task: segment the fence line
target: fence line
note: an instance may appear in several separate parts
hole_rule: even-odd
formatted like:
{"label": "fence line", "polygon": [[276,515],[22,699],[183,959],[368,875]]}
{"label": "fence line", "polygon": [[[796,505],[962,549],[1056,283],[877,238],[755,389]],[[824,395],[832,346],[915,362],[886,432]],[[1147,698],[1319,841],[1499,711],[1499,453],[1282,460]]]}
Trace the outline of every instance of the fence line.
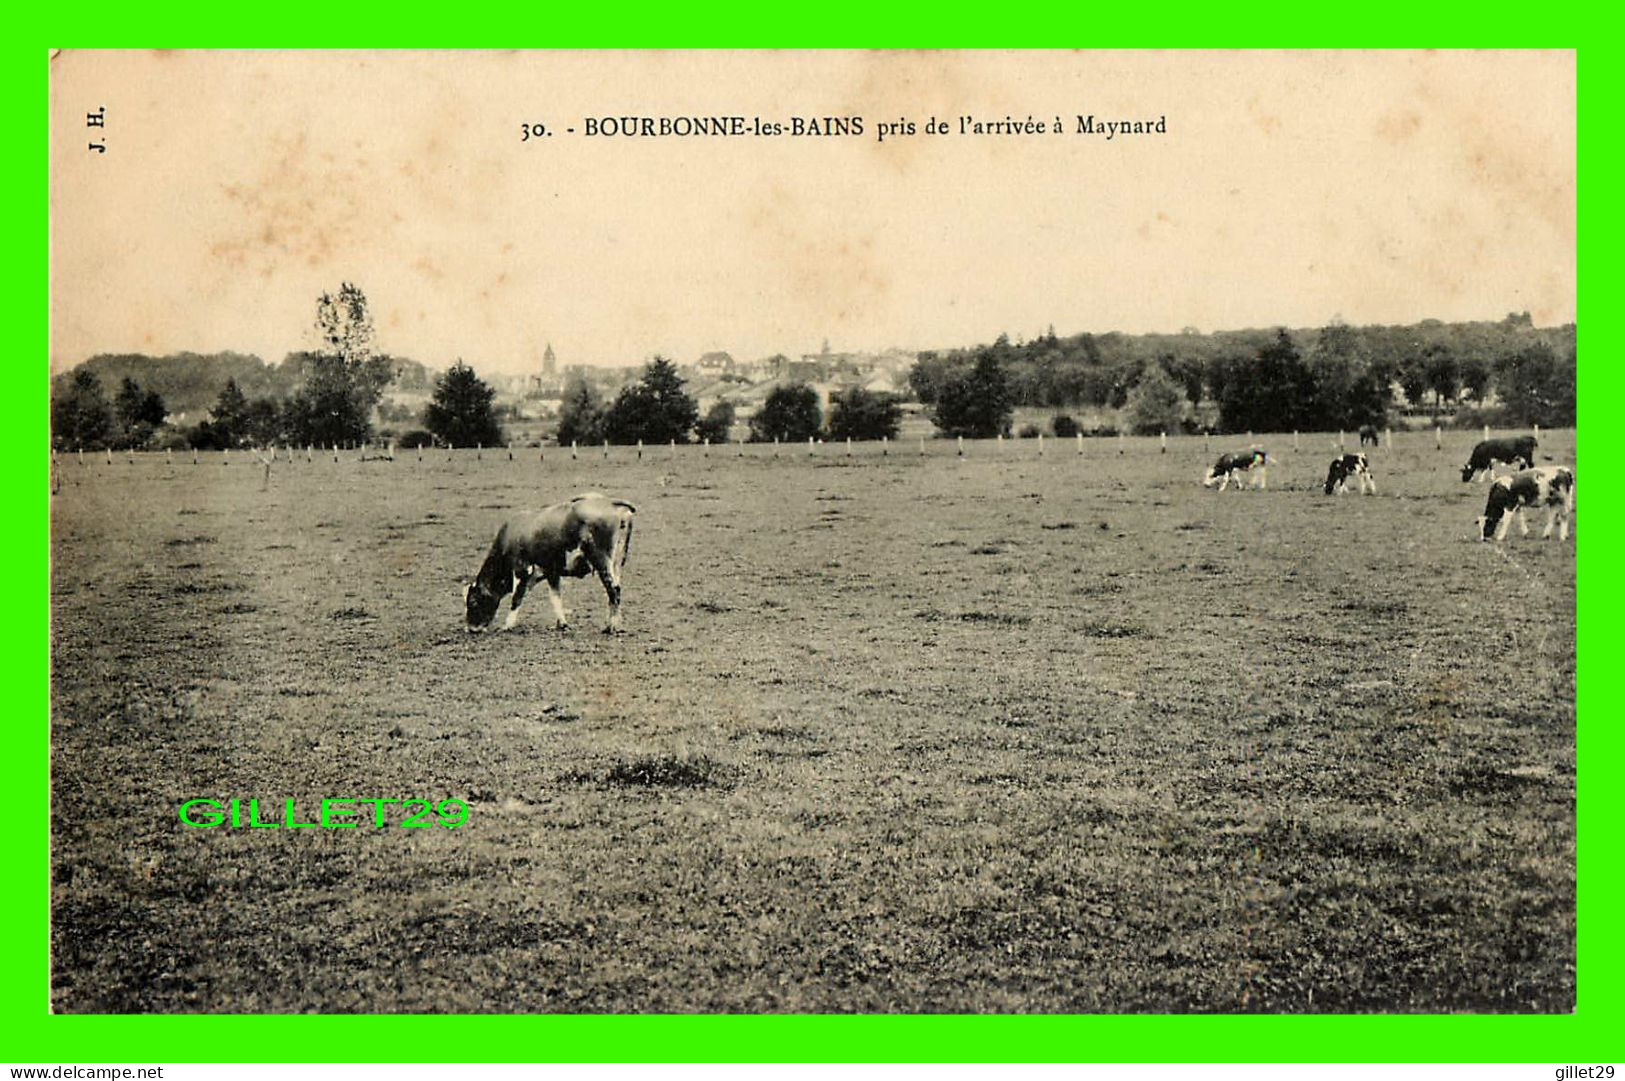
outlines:
{"label": "fence line", "polygon": [[[1074,435],[1077,462],[1097,462],[1096,449],[1106,451],[1115,442],[1117,453],[1113,458],[1174,454],[1208,459],[1221,450],[1238,450],[1251,443],[1273,446],[1290,440],[1293,454],[1319,458],[1313,437],[1307,450],[1303,448],[1301,431],[1274,433],[1176,435],[1128,436],[1120,431],[1109,437]],[[1013,462],[1055,458],[1047,452],[1042,433],[1030,438],[954,439],[918,437],[917,456],[989,462]],[[599,446],[603,462],[615,463],[670,461],[691,454],[696,462],[710,459],[711,442],[703,440],[680,447],[670,440],[666,457],[647,453],[644,443],[617,446],[606,441]],[[373,452],[370,444],[343,446],[331,443],[326,449],[335,464],[398,462],[394,443]],[[830,464],[890,458],[891,439],[855,440],[843,437],[841,454],[829,456]],[[278,446],[257,452],[240,448],[206,452],[189,447],[192,465],[218,452],[220,464],[228,467],[247,454],[250,463],[284,461]],[[1385,454],[1426,453],[1427,430],[1394,432],[1390,427],[1382,432]],[[781,459],[782,438],[769,443],[735,442],[735,459],[764,461]],[[506,444],[507,455],[494,455],[488,468],[533,468],[546,465],[545,447],[533,461]],[[160,462],[172,468],[176,460],[172,448],[122,451],[128,465]],[[445,449],[446,463],[467,465],[470,461],[484,464],[483,445]],[[1343,453],[1348,432],[1325,433],[1333,453]],[[1478,433],[1455,430],[1452,437],[1465,451]],[[808,437],[807,458],[824,459],[817,437]],[[313,444],[306,444],[304,461],[312,466],[322,464]],[[1433,450],[1442,452],[1444,443],[1442,426],[1433,427]],[[297,449],[289,445],[285,462],[291,468],[299,468]],[[117,466],[112,448],[104,448],[102,464]],[[88,463],[83,448],[74,448],[75,459],[82,467]],[[571,461],[580,461],[579,444],[570,444]],[[413,461],[423,463],[425,447],[418,446]],[[58,450],[51,448],[52,462],[58,461]]]}

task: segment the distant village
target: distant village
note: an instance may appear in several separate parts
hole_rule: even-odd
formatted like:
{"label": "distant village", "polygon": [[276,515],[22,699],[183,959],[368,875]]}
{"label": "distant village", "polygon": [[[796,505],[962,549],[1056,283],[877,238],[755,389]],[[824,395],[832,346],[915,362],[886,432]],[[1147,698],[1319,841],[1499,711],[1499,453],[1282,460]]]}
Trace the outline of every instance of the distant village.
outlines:
{"label": "distant village", "polygon": [[[919,355],[917,351],[894,348],[879,352],[834,351],[826,339],[820,351],[793,358],[780,354],[746,362],[724,351],[707,352],[690,362],[675,361],[702,416],[720,401],[735,405],[735,438],[744,438],[749,421],[777,385],[808,384],[819,394],[820,406],[827,414],[831,396],[854,387],[912,398],[908,376]],[[610,367],[581,362],[562,362],[550,341],[536,360],[534,370],[523,374],[481,373],[481,378],[495,390],[499,418],[516,443],[535,441],[553,429],[567,386],[577,380],[585,381],[611,400],[621,386],[640,377],[641,365]],[[398,360],[393,384],[386,391],[379,413],[385,424],[419,416],[433,393],[436,372],[412,360]]]}

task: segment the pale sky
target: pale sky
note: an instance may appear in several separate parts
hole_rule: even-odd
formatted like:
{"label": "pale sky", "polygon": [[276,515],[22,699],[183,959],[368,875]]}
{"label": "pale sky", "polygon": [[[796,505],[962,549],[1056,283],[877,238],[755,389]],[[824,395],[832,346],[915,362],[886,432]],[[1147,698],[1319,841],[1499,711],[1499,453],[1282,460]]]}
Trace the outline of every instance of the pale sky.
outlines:
{"label": "pale sky", "polygon": [[[684,363],[717,348],[743,359],[818,351],[950,347],[1043,333],[1122,332],[1484,319],[1528,309],[1539,326],[1575,319],[1575,60],[1573,52],[276,52],[65,52],[52,61],[52,371],[101,352],[247,351],[271,362],[314,344],[316,297],[353,280],[371,301],[378,349],[441,367],[461,357],[483,373],[533,371],[549,341],[562,363],[634,364],[658,352]],[[588,118],[629,116],[862,117],[862,137],[586,137]],[[1062,122],[1060,135],[957,135],[959,116]],[[1166,118],[1166,134],[1093,136],[1074,132],[1086,114],[1101,120]],[[878,140],[880,124],[908,120],[918,133]],[[539,122],[556,134],[521,143],[520,124]],[[948,120],[955,134],[925,135],[931,116]],[[85,114],[106,106],[106,127],[87,128]]]}

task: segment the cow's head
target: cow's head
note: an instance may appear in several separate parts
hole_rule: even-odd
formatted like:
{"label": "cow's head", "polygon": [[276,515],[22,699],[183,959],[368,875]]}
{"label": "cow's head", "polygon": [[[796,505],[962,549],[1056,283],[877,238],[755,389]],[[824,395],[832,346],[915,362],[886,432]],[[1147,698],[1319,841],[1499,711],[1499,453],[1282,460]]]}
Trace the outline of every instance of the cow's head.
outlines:
{"label": "cow's head", "polygon": [[463,590],[467,628],[471,631],[477,630],[490,624],[493,619],[500,604],[501,597],[484,584],[477,580],[465,585]]}
{"label": "cow's head", "polygon": [[1481,539],[1487,541],[1493,539],[1497,527],[1506,513],[1513,507],[1515,500],[1511,487],[1502,480],[1492,484],[1484,512],[1477,520],[1481,530]]}
{"label": "cow's head", "polygon": [[1473,464],[1470,462],[1462,467],[1461,481],[1466,482],[1471,481],[1474,473],[1477,472]]}

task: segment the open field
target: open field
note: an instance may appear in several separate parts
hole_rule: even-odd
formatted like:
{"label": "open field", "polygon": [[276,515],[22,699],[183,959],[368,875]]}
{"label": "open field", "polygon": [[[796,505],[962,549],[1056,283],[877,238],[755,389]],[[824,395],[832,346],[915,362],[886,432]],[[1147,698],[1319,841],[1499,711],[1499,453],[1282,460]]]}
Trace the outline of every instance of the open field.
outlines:
{"label": "open field", "polygon": [[[1323,497],[1327,436],[1262,438],[1281,457],[1266,492],[1214,493],[1197,484],[1211,457],[1201,438],[1087,443],[976,444],[959,460],[951,443],[858,449],[700,450],[524,455],[277,464],[264,492],[258,464],[63,457],[52,522],[54,1007],[60,1011],[1569,1011],[1575,1003],[1575,540],[1470,540],[1487,488],[1458,480],[1473,433],[1413,434],[1371,453],[1380,496]],[[545,598],[533,593],[515,632],[465,635],[459,599],[505,513],[593,488],[638,504],[621,638],[603,637],[604,597],[595,580],[566,583],[572,630],[550,629]],[[471,818],[461,829],[182,829],[175,807],[197,796],[314,803],[324,797],[469,799]],[[1541,459],[1573,462],[1574,433],[1546,432]]]}

